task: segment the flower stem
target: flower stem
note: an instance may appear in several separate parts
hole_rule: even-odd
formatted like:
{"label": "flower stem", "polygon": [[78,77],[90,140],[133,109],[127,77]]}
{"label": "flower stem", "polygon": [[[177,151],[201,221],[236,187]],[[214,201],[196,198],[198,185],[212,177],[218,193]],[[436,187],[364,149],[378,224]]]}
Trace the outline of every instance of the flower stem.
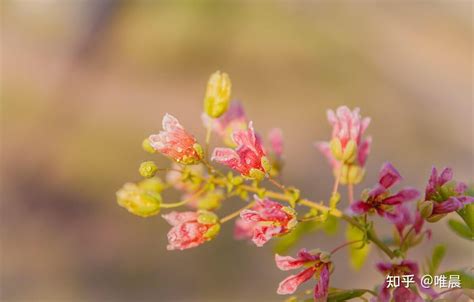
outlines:
{"label": "flower stem", "polygon": [[255,202],[251,202],[244,207],[224,217],[220,219],[220,223],[222,224],[240,215],[240,212],[251,207],[255,204]]}
{"label": "flower stem", "polygon": [[335,180],[333,188],[332,194],[331,196],[335,195],[338,191],[339,183],[340,183],[340,179],[342,175],[342,167],[340,167],[339,172]]}
{"label": "flower stem", "polygon": [[354,200],[354,191],[353,184],[348,184],[348,192],[349,204],[352,204]]}
{"label": "flower stem", "polygon": [[171,203],[161,203],[160,207],[163,208],[174,208],[179,207],[186,204],[195,198],[200,196],[207,188],[205,186],[199,190],[191,196],[179,202]]}
{"label": "flower stem", "polygon": [[331,255],[335,253],[341,249],[352,244],[359,243],[357,242],[361,242],[364,240],[356,240],[352,241],[346,242],[345,243],[340,245],[333,249],[330,253]]}
{"label": "flower stem", "polygon": [[268,177],[268,179],[270,182],[281,190],[284,191],[286,190],[285,186],[281,184],[276,180],[270,177]]}
{"label": "flower stem", "polygon": [[210,142],[212,131],[211,125],[210,123],[207,127],[206,133],[205,144],[205,153],[206,159],[209,153],[209,148]]}

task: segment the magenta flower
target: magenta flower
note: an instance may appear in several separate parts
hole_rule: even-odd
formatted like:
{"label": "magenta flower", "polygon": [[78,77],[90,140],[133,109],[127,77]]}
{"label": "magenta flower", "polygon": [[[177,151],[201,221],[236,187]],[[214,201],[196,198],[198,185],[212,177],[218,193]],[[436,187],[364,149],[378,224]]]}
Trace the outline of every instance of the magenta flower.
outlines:
{"label": "magenta flower", "polygon": [[433,289],[421,287],[421,281],[419,275],[418,263],[408,260],[404,260],[399,263],[401,264],[385,263],[381,262],[376,264],[377,270],[386,276],[394,276],[413,275],[413,287],[405,287],[405,285],[401,283],[399,287],[395,288],[389,287],[388,279],[386,279],[382,286],[378,297],[380,302],[387,302],[391,301],[398,302],[404,302],[408,301],[417,302],[422,302],[425,300],[419,295],[418,290],[428,295],[432,298],[435,298],[437,294]]}
{"label": "magenta flower", "polygon": [[462,208],[467,204],[474,202],[474,197],[468,196],[464,193],[467,189],[467,185],[461,182],[451,182],[453,175],[452,169],[446,168],[438,175],[437,169],[433,166],[429,181],[425,191],[425,201],[420,204],[423,205],[424,211],[422,211],[423,216],[429,220],[435,221],[439,218],[443,217],[445,214],[456,211]]}
{"label": "magenta flower", "polygon": [[257,196],[253,197],[257,200],[257,206],[252,209],[246,209],[241,212],[240,215],[243,221],[251,224],[252,232],[252,241],[259,247],[263,246],[265,243],[273,237],[287,233],[294,228],[297,222],[296,213],[291,207],[285,207],[276,202],[266,198],[261,201]]}
{"label": "magenta flower", "polygon": [[193,136],[187,132],[175,117],[169,114],[165,114],[162,121],[163,130],[158,134],[151,135],[149,138],[150,145],[157,151],[174,160],[179,163],[186,164],[195,164],[201,161],[203,155],[202,152],[202,147],[198,144]]}
{"label": "magenta flower", "polygon": [[388,219],[395,223],[402,219],[403,214],[400,210],[400,205],[404,203],[415,199],[419,196],[419,192],[415,189],[411,188],[405,188],[393,195],[391,195],[389,189],[401,180],[402,178],[398,171],[389,163],[385,163],[382,168],[379,174],[379,183],[371,190],[369,192],[366,200],[360,200],[354,203],[350,206],[350,210],[356,214],[362,214],[375,212],[379,215]]}
{"label": "magenta flower", "polygon": [[214,238],[218,233],[220,229],[220,226],[216,215],[210,212],[205,211],[191,212],[176,212],[174,211],[170,213],[162,216],[172,227],[167,236],[169,243],[167,247],[168,250],[182,250],[198,246]]}
{"label": "magenta flower", "polygon": [[221,117],[214,119],[210,118],[207,114],[203,113],[202,118],[203,122],[206,127],[211,127],[213,131],[217,133],[224,141],[225,144],[234,148],[236,145],[232,138],[233,133],[238,130],[243,130],[247,129],[248,121],[243,107],[239,101],[232,101],[228,109]]}
{"label": "magenta flower", "polygon": [[332,264],[329,260],[328,254],[320,252],[313,254],[309,252],[305,249],[301,249],[298,253],[296,258],[288,256],[281,256],[276,253],[275,258],[276,264],[279,269],[284,271],[301,268],[306,268],[296,275],[292,275],[284,279],[278,286],[277,293],[281,295],[291,294],[295,292],[298,286],[315,276],[317,280],[317,283],[314,290],[314,297],[315,301],[323,301],[327,298],[329,287],[330,268]]}
{"label": "magenta flower", "polygon": [[229,167],[239,172],[244,176],[257,179],[262,179],[270,168],[269,166],[267,157],[260,140],[255,133],[251,122],[250,122],[247,130],[238,130],[233,133],[233,140],[237,146],[235,150],[228,148],[215,148],[212,155],[212,160],[216,161]]}

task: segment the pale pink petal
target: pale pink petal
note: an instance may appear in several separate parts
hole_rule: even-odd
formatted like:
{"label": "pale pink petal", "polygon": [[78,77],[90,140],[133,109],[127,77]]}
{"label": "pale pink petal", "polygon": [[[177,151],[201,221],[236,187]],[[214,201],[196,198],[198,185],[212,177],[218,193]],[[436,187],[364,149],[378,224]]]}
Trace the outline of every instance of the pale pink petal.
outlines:
{"label": "pale pink petal", "polygon": [[240,217],[246,222],[258,222],[263,220],[262,216],[261,216],[260,212],[253,210],[248,209],[245,209],[240,213]]}
{"label": "pale pink petal", "polygon": [[277,293],[281,295],[290,294],[294,293],[299,285],[303,283],[313,277],[315,270],[312,266],[296,275],[292,275],[288,277],[281,282],[280,282],[279,286],[277,290]]}
{"label": "pale pink petal", "polygon": [[371,149],[372,139],[371,137],[368,137],[360,144],[358,154],[358,160],[361,167],[364,167],[369,154]]}
{"label": "pale pink petal", "polygon": [[326,158],[331,166],[333,170],[339,167],[341,165],[340,164],[334,157],[331,152],[330,147],[328,142],[317,142],[316,141],[315,146]]}
{"label": "pale pink petal", "polygon": [[265,226],[257,225],[254,229],[254,233],[252,239],[256,246],[261,247],[267,242],[274,236],[279,234],[283,231],[281,226]]}
{"label": "pale pink petal", "polygon": [[277,254],[275,254],[275,260],[277,267],[281,270],[285,271],[300,268],[307,261],[303,259],[297,259],[290,256],[281,256]]}
{"label": "pale pink petal", "polygon": [[211,157],[211,160],[224,164],[228,166],[233,167],[239,164],[240,162],[240,158],[236,152],[232,149],[228,148],[215,148]]}
{"label": "pale pink petal", "polygon": [[165,131],[169,131],[171,132],[176,130],[177,129],[181,129],[182,131],[183,127],[182,126],[176,118],[170,114],[166,113],[162,121],[162,126]]}
{"label": "pale pink petal", "polygon": [[250,239],[253,235],[254,229],[256,225],[254,222],[249,222],[245,221],[241,218],[240,218],[235,221],[234,234],[234,238],[238,240],[246,239]]}
{"label": "pale pink petal", "polygon": [[162,215],[162,216],[170,225],[175,226],[182,223],[197,220],[198,214],[195,212],[189,212],[191,211],[185,212],[178,212],[174,211],[167,214]]}

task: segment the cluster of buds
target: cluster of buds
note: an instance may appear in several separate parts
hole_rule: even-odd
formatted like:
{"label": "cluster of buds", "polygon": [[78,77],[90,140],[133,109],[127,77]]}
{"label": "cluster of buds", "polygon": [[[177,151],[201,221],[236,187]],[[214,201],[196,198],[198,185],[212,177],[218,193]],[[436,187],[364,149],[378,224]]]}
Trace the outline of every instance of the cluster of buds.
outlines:
{"label": "cluster of buds", "polygon": [[[275,261],[278,268],[285,271],[302,268],[299,273],[287,277],[278,285],[277,294],[292,295],[302,283],[315,279],[313,298],[318,302],[330,300],[341,301],[342,297],[358,297],[366,292],[378,295],[378,301],[420,301],[422,293],[431,299],[438,294],[419,286],[419,264],[406,259],[407,251],[432,236],[431,231],[424,229],[424,221],[434,222],[452,212],[459,212],[474,201],[467,193],[467,186],[463,183],[452,181],[452,169],[444,169],[440,175],[434,167],[423,199],[418,201],[416,211],[411,210],[410,202],[419,199],[419,190],[407,187],[392,193],[393,187],[403,179],[393,164],[385,163],[380,170],[378,182],[370,189],[364,190],[359,198],[353,199],[353,186],[361,182],[365,173],[365,167],[371,144],[371,137],[363,137],[371,119],[361,117],[358,108],[351,110],[345,106],[326,112],[332,128],[332,139],[328,142],[321,142],[316,145],[330,162],[335,178],[332,194],[326,205],[324,201],[316,202],[302,198],[298,189],[281,185],[278,178],[283,168],[283,137],[281,129],[275,128],[269,132],[266,144],[255,130],[252,121],[248,119],[240,102],[231,100],[231,81],[226,73],[216,72],[209,79],[204,99],[204,112],[200,115],[207,130],[205,144],[201,144],[173,115],[165,114],[162,121],[163,130],[146,138],[142,144],[143,149],[151,154],[160,153],[173,161],[170,168],[160,168],[152,161],[144,161],[139,168],[139,173],[144,179],[136,183],[126,183],[116,194],[118,204],[133,214],[143,217],[158,215],[162,209],[188,208],[182,211],[171,211],[161,216],[172,226],[168,233],[168,250],[183,250],[196,247],[216,238],[223,224],[235,218],[234,238],[248,240],[260,247],[280,237],[289,238],[294,241],[306,227],[305,222],[326,223],[329,217],[342,218],[351,224],[349,239],[359,239],[345,242],[328,253],[315,249],[301,249],[295,257],[275,255]],[[384,283],[378,293],[368,290],[358,291],[330,290],[329,285],[330,276],[336,268],[331,256],[338,250],[358,243],[363,247],[367,244],[374,244],[392,260],[377,264],[377,269],[382,273],[396,276],[410,274],[416,279],[413,287],[391,290]],[[372,213],[385,218],[394,225],[394,235],[392,240],[385,242],[378,238],[371,220]],[[225,201],[233,197],[241,198],[246,206],[225,216],[218,216],[218,211],[225,207]],[[348,185],[349,208],[346,212],[337,208],[342,195],[337,191],[339,183]],[[173,203],[163,202],[162,192],[170,188],[180,191],[181,200]],[[224,146],[215,148],[208,153],[212,133],[219,137]],[[213,166],[214,161],[230,169],[225,173]],[[157,174],[161,171],[166,171],[165,182]],[[310,208],[305,214],[300,211],[302,206]],[[277,191],[270,190],[266,184],[275,186]],[[397,256],[401,261],[392,261]],[[291,301],[299,300],[292,296]]]}
{"label": "cluster of buds", "polygon": [[474,197],[466,195],[467,185],[462,182],[456,182],[452,181],[453,173],[450,168],[446,168],[438,175],[437,169],[433,166],[432,171],[427,187],[426,187],[424,200],[419,202],[418,206],[421,214],[427,221],[432,222],[438,221],[449,213],[462,209],[466,205],[474,202]]}

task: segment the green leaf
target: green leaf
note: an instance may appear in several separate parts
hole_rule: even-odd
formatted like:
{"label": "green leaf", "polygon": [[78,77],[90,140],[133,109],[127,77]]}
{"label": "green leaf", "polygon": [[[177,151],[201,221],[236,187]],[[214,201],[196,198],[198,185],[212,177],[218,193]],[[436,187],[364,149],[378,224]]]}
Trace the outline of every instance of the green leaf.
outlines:
{"label": "green leaf", "polygon": [[[356,243],[352,244],[347,248],[349,249],[350,261],[351,266],[356,270],[359,270],[363,266],[370,251],[370,245],[361,243]],[[349,243],[349,241],[364,240],[364,232],[353,226],[349,224],[346,231],[346,238]]]}
{"label": "green leaf", "polygon": [[437,245],[433,250],[432,257],[431,261],[429,265],[429,274],[431,275],[435,275],[443,258],[444,258],[446,251],[446,250],[445,246],[441,245]]}
{"label": "green leaf", "polygon": [[368,292],[368,290],[362,289],[354,289],[350,290],[336,290],[328,294],[328,302],[333,302],[346,301],[350,299],[356,298],[361,296]]}
{"label": "green leaf", "polygon": [[466,205],[461,209],[457,211],[457,212],[464,221],[469,228],[472,233],[474,233],[474,204],[471,203],[471,204]]}
{"label": "green leaf", "polygon": [[330,215],[325,222],[322,223],[322,228],[327,235],[334,235],[336,234],[338,230],[339,222],[340,221],[337,217]]}
{"label": "green leaf", "polygon": [[448,222],[448,224],[452,231],[453,231],[458,235],[466,239],[470,240],[474,240],[474,234],[468,226],[461,222],[456,220],[450,219]]}
{"label": "green leaf", "polygon": [[460,276],[461,286],[463,289],[474,289],[474,276],[471,271],[467,271],[471,269],[467,269],[463,270],[462,269],[460,270],[456,270],[445,272],[440,274],[445,276],[449,279],[450,274],[451,275],[458,275]]}

